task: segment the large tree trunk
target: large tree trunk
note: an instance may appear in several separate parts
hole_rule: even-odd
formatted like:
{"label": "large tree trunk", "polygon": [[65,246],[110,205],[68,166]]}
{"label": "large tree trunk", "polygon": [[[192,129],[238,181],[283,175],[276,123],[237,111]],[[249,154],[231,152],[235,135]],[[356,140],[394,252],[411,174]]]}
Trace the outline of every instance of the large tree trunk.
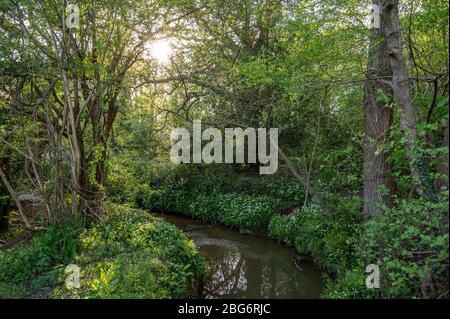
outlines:
{"label": "large tree trunk", "polygon": [[[380,204],[390,204],[390,195],[385,192],[391,193],[396,189],[393,180],[390,175],[390,167],[387,161],[389,154],[385,151],[381,151],[381,146],[388,141],[390,129],[392,123],[393,111],[389,101],[379,96],[381,92],[387,96],[393,94],[392,88],[382,80],[392,77],[392,70],[386,42],[382,35],[385,27],[381,23],[380,28],[373,28],[370,37],[367,77],[364,87],[364,128],[365,132],[364,145],[364,215],[366,219],[375,217],[379,208]],[[373,0],[373,4],[379,6],[379,0]]]}
{"label": "large tree trunk", "polygon": [[398,0],[380,0],[381,25],[384,25],[384,37],[387,44],[393,75],[391,83],[396,101],[400,111],[400,126],[405,138],[405,151],[407,159],[409,162],[412,179],[412,188],[421,196],[429,200],[434,198],[434,195],[423,158],[418,152],[417,121],[417,114],[411,102],[409,83],[409,73],[402,48],[402,43],[398,9]]}

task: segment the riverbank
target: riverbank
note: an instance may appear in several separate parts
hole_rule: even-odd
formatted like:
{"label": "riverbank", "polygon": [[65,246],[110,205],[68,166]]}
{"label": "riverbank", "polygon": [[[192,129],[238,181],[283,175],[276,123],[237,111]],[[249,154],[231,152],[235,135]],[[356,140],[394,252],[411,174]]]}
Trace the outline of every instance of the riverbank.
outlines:
{"label": "riverbank", "polygon": [[[205,263],[192,241],[174,226],[146,212],[124,206],[108,205],[107,213],[101,221],[85,227],[78,221],[72,220],[58,227],[51,227],[47,231],[35,234],[30,240],[0,253],[0,298],[170,298],[195,297],[197,280],[205,270]],[[76,272],[66,273],[66,267],[69,263],[79,267],[80,289],[66,289],[66,281],[69,275],[77,276]]]}
{"label": "riverbank", "polygon": [[289,248],[285,245],[281,245],[266,236],[254,235],[243,235],[238,231],[223,226],[204,223],[185,216],[170,214],[159,214],[158,216],[175,225],[193,240],[208,264],[208,270],[204,277],[201,298],[257,298],[292,298],[296,299],[305,298],[312,299],[320,297],[323,288],[322,275],[315,265],[310,261],[298,259],[294,249]]}
{"label": "riverbank", "polygon": [[[266,176],[222,170],[216,167],[187,167],[179,166],[166,169],[152,167],[150,176],[114,175],[117,179],[130,187],[117,189],[118,183],[108,185],[108,195],[115,200],[127,202],[149,211],[160,212],[171,212],[198,220],[239,230],[256,232],[265,231],[273,238],[295,248],[300,254],[311,256],[325,275],[325,288],[321,297],[330,298],[420,298],[423,294],[440,296],[447,286],[448,270],[448,192],[444,193],[445,198],[439,202],[428,202],[421,199],[397,200],[392,207],[381,207],[378,220],[364,221],[362,213],[362,200],[357,191],[333,192],[324,187],[321,196],[333,214],[327,214],[310,201],[304,209],[289,209],[303,204],[305,198],[304,189],[294,180],[281,174]],[[367,289],[365,267],[373,264],[378,265],[382,278],[379,289]],[[430,272],[436,284],[428,280]],[[421,247],[418,253],[414,247]],[[419,258],[424,253],[427,258]]]}
{"label": "riverbank", "polygon": [[271,179],[262,177],[236,176],[234,180],[229,179],[220,185],[219,178],[210,177],[202,179],[191,175],[180,177],[183,182],[174,182],[152,186],[142,185],[134,194],[134,205],[142,209],[154,212],[179,214],[196,220],[236,229],[244,233],[263,233],[279,242],[295,248],[300,254],[312,256],[317,265],[324,271],[331,274],[339,272],[348,265],[353,246],[359,235],[359,226],[362,220],[361,207],[361,201],[356,197],[351,198],[329,197],[331,206],[336,213],[331,216],[324,214],[317,206],[311,203],[303,210],[298,209],[304,198],[304,190],[293,180],[281,178]]}

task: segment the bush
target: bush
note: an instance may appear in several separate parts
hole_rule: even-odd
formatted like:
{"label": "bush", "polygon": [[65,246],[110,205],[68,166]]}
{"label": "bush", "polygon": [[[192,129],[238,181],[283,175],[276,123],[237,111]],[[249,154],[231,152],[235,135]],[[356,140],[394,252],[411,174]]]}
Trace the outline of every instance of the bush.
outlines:
{"label": "bush", "polygon": [[12,298],[19,297],[33,290],[46,286],[52,286],[56,284],[58,278],[63,272],[65,265],[69,263],[74,257],[76,253],[78,243],[78,239],[81,229],[80,223],[73,219],[70,223],[63,225],[49,228],[46,232],[36,234],[28,244],[21,244],[11,251],[3,252],[0,251],[0,298]]}
{"label": "bush", "polygon": [[297,211],[290,215],[275,215],[271,220],[269,226],[269,231],[270,235],[290,245],[294,245],[298,234],[302,231],[301,227],[302,221],[301,213]]}
{"label": "bush", "polygon": [[265,188],[264,193],[271,197],[276,198],[283,201],[293,203],[303,203],[305,194],[304,186],[295,180],[283,178],[273,178],[268,184]]}
{"label": "bush", "polygon": [[271,218],[280,208],[279,202],[270,197],[264,195],[254,196],[231,193],[225,194],[214,192],[207,193],[203,192],[182,190],[169,190],[160,188],[148,190],[143,196],[143,203],[142,207],[149,210],[175,213],[187,215],[199,220],[215,223],[237,228],[264,229],[269,223]]}
{"label": "bush", "polygon": [[210,208],[217,209],[213,217],[217,222],[226,226],[243,228],[260,229],[266,228],[269,223],[271,218],[280,207],[278,202],[269,197],[263,195],[259,196],[242,195],[229,193],[231,194],[215,194],[212,196],[199,196],[193,204],[191,208],[194,218],[197,212],[205,213],[204,218],[208,218],[206,214]]}
{"label": "bush", "polygon": [[[39,287],[52,287],[51,297],[58,298],[178,298],[193,291],[193,282],[205,271],[205,263],[192,241],[187,238],[174,226],[145,212],[123,206],[109,205],[107,214],[102,221],[90,228],[85,229],[78,223],[72,223],[49,229],[47,232],[35,235],[29,244],[20,246],[9,252],[0,254],[0,297],[20,297]],[[65,287],[65,266],[73,263],[81,268],[81,288],[69,291]]]}
{"label": "bush", "polygon": [[[306,209],[293,214],[282,216],[278,215],[273,217],[269,225],[269,231],[270,235],[290,245],[294,245],[301,254],[311,255],[321,267],[332,273],[339,273],[353,262],[353,252],[359,238],[360,224],[362,218],[359,207],[361,203],[357,197],[352,199],[341,199],[340,203],[335,205],[334,210],[335,214],[330,216],[326,215],[315,205],[311,205]],[[355,207],[359,208],[354,212]]]}
{"label": "bush", "polygon": [[250,176],[237,176],[224,169],[218,170],[200,166],[184,167],[180,164],[170,176],[163,173],[164,178],[155,178],[149,183],[153,186],[142,187],[135,203],[140,207],[151,211],[184,214],[200,220],[237,228],[265,229],[269,223],[271,218],[282,206],[280,202],[283,198],[282,194],[286,196],[296,195],[303,196],[301,191],[293,184],[284,189],[280,183],[273,183],[273,179],[261,179]]}
{"label": "bush", "polygon": [[[178,298],[193,289],[193,282],[204,270],[205,264],[192,241],[188,239],[174,226],[145,212],[122,207],[115,207],[101,223],[83,234],[80,239],[80,252],[75,259],[75,264],[79,265],[82,270],[81,275],[81,289],[75,291],[77,297],[100,298]],[[61,287],[55,292],[55,296],[66,297],[73,294]]]}
{"label": "bush", "polygon": [[320,163],[318,180],[315,181],[316,188],[333,192],[336,191],[350,193],[361,190],[363,185],[362,171],[363,165],[363,158],[359,143],[354,143],[358,140],[353,138],[353,141],[344,148],[341,145],[326,152],[317,155],[316,162]]}
{"label": "bush", "polygon": [[[432,203],[421,200],[403,200],[397,203],[394,208],[384,208],[383,212],[378,219],[367,223],[359,245],[355,246],[356,263],[333,284],[329,284],[326,295],[330,297],[347,297],[351,298],[372,297],[395,298],[435,298],[448,295],[449,257],[448,219],[448,196],[438,203]],[[380,289],[369,290],[364,287],[364,271],[367,264],[378,264],[380,268]]]}

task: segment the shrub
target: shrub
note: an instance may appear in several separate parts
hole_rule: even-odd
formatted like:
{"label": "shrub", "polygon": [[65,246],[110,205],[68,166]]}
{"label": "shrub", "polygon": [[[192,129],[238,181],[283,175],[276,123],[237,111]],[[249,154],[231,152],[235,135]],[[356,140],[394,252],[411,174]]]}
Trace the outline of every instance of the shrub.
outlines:
{"label": "shrub", "polygon": [[294,245],[298,234],[302,231],[301,226],[301,213],[297,212],[290,215],[275,215],[271,220],[269,226],[269,233],[274,237],[290,245]]}
{"label": "shrub", "polygon": [[[10,251],[0,254],[0,297],[21,297],[37,288],[44,287],[53,287],[50,297],[58,298],[178,298],[187,293],[192,293],[193,283],[205,270],[205,263],[192,241],[174,226],[146,212],[122,206],[108,205],[108,214],[98,223],[89,228],[81,227],[81,223],[74,222],[50,228],[47,232],[36,234],[28,244],[24,244]],[[65,267],[73,262],[81,268],[81,288],[69,291],[65,287]]]}
{"label": "shrub", "polygon": [[217,196],[218,206],[218,210],[217,214],[219,223],[227,226],[236,227],[256,229],[266,228],[269,223],[272,216],[279,208],[279,203],[273,199],[264,195],[256,196],[231,194]]}
{"label": "shrub", "polygon": [[[385,207],[378,219],[367,223],[359,244],[355,246],[356,261],[353,267],[338,278],[337,282],[328,286],[326,295],[330,297],[372,297],[395,298],[434,298],[448,296],[449,256],[448,217],[448,196],[438,203],[426,202],[420,199],[399,201],[393,209]],[[367,264],[379,264],[380,270],[381,288],[375,292],[365,288],[364,283],[364,271]]]}
{"label": "shrub", "polygon": [[282,178],[273,178],[268,184],[265,190],[265,194],[272,197],[288,202],[297,203],[303,203],[305,194],[304,186],[295,180]]}
{"label": "shrub", "polygon": [[113,201],[117,203],[124,203],[131,199],[133,203],[132,196],[133,190],[135,186],[133,182],[135,179],[133,178],[129,168],[121,163],[117,160],[111,160],[109,163],[109,171],[108,178],[106,186],[106,195]]}
{"label": "shrub", "polygon": [[35,289],[45,286],[51,286],[56,284],[58,276],[63,273],[64,265],[68,264],[75,256],[78,243],[78,239],[81,229],[80,222],[73,220],[67,224],[49,228],[46,232],[36,234],[28,244],[21,244],[11,251],[4,252],[0,252],[0,298],[8,298],[19,297]]}
{"label": "shrub", "polygon": [[[273,217],[269,225],[269,231],[270,235],[290,245],[294,245],[301,254],[310,255],[325,269],[333,273],[339,273],[353,262],[353,251],[359,237],[361,217],[360,208],[360,202],[359,198],[347,199],[342,198],[340,203],[335,203],[334,211],[334,215],[325,215],[316,205],[311,205],[306,209],[293,214],[282,216],[278,215]],[[356,207],[358,207],[357,211],[352,210]]]}
{"label": "shrub", "polygon": [[178,298],[192,290],[193,281],[205,270],[205,263],[192,241],[188,239],[174,226],[145,212],[120,206],[115,206],[101,223],[83,233],[80,239],[80,252],[75,259],[75,263],[81,267],[81,289],[71,293],[61,286],[53,294],[58,297],[119,298]]}
{"label": "shrub", "polygon": [[279,202],[270,197],[263,195],[255,196],[231,193],[225,194],[214,192],[205,193],[205,192],[181,190],[174,189],[170,190],[161,188],[150,190],[142,195],[143,199],[143,208],[155,211],[161,211],[188,215],[196,219],[213,223],[218,223],[227,226],[239,228],[264,229],[269,223],[271,218],[280,208]]}

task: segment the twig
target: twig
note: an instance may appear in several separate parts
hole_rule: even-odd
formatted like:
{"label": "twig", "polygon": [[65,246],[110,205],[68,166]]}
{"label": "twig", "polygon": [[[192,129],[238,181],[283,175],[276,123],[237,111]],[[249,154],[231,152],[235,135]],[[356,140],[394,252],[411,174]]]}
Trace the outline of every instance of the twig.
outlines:
{"label": "twig", "polygon": [[27,217],[19,200],[17,195],[11,185],[2,167],[0,167],[0,176],[2,179],[9,192],[13,198],[13,199],[16,203],[19,211],[19,213],[25,225],[25,228],[30,230],[33,231],[39,231],[47,229],[43,227],[33,227],[30,223]]}

